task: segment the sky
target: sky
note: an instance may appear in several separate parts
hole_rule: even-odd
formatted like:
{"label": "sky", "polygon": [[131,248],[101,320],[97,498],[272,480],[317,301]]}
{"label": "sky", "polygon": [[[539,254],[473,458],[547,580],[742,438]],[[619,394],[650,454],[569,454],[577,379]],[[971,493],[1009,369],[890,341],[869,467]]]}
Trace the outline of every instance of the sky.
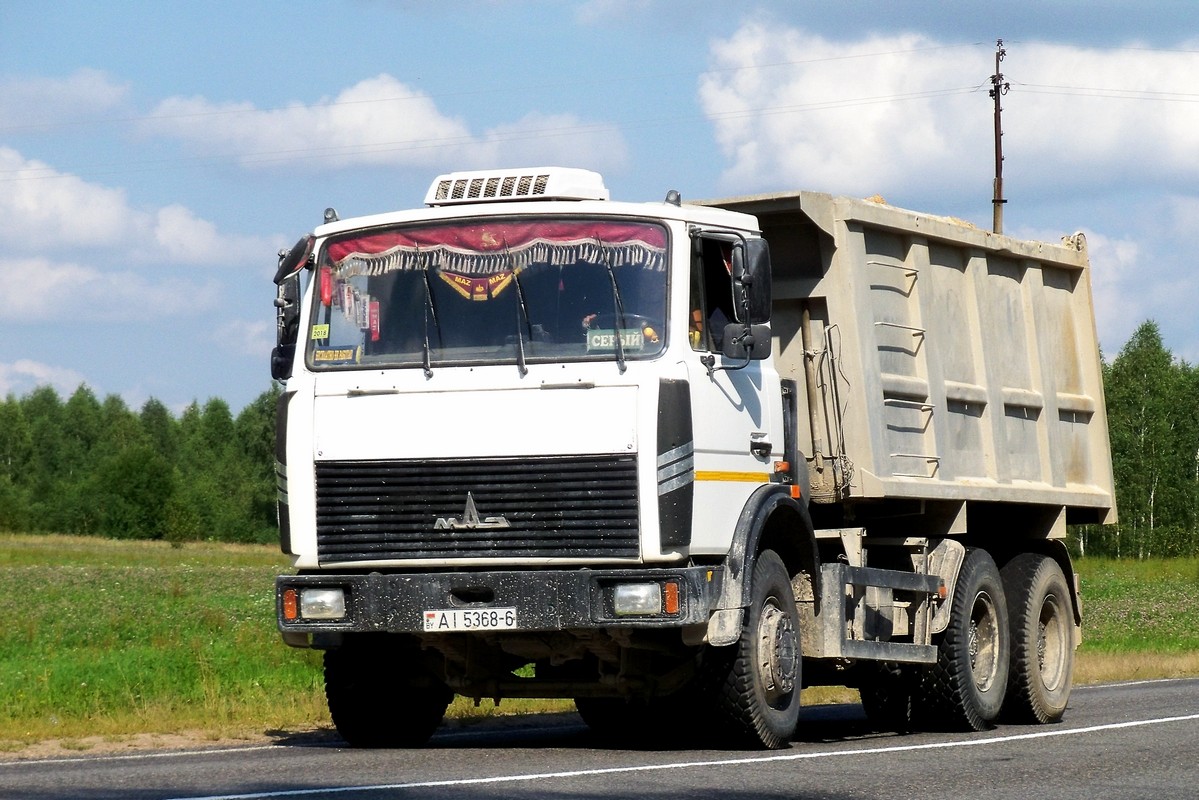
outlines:
{"label": "sky", "polygon": [[276,253],[316,226],[330,205],[342,218],[420,206],[431,179],[445,171],[551,165],[583,167],[603,173],[614,200],[657,201],[676,188],[685,201],[797,188],[866,197],[991,228],[994,159],[992,83],[998,39],[1003,40],[1004,233],[1051,242],[1081,229],[1089,242],[1099,338],[1106,358],[1112,359],[1142,321],[1154,320],[1175,357],[1199,363],[1199,274],[1192,251],[1199,226],[1199,7],[1191,0],[1014,0],[1002,4],[884,0],[717,2],[705,0],[354,0],[0,1],[0,397],[50,384],[65,398],[84,383],[100,397],[117,394],[136,410],[153,397],[175,410],[220,397],[236,412],[269,388]]}

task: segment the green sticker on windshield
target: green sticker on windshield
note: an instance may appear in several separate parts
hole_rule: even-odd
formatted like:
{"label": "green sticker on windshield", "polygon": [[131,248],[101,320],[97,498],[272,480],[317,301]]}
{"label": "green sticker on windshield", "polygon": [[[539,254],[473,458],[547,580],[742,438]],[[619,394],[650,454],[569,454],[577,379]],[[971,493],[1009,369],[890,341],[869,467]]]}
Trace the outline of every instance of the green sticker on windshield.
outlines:
{"label": "green sticker on windshield", "polygon": [[314,340],[319,340],[328,339],[330,332],[330,325],[326,323],[324,324],[316,324],[311,327],[311,338]]}
{"label": "green sticker on windshield", "polygon": [[[615,352],[616,348],[616,331],[612,329],[594,329],[587,332],[587,351]],[[620,344],[624,351],[640,350],[644,348],[645,338],[642,329],[622,329],[620,335]]]}

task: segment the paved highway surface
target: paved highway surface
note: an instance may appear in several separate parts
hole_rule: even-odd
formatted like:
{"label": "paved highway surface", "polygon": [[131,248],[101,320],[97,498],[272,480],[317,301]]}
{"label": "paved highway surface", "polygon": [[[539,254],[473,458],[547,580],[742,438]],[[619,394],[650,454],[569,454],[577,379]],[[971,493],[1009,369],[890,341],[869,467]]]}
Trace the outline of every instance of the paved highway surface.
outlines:
{"label": "paved highway surface", "polygon": [[1048,726],[1005,726],[979,734],[870,734],[858,706],[825,706],[805,710],[801,734],[788,750],[766,752],[669,750],[670,724],[662,724],[662,750],[624,750],[599,747],[575,715],[521,719],[440,732],[425,750],[365,752],[310,738],[264,746],[0,762],[0,798],[19,800],[186,800],[225,798],[244,800],[350,800],[518,798],[637,798],[641,800],[711,798],[726,800],[970,799],[1107,800],[1199,798],[1199,679],[1129,683],[1076,688],[1064,722]]}

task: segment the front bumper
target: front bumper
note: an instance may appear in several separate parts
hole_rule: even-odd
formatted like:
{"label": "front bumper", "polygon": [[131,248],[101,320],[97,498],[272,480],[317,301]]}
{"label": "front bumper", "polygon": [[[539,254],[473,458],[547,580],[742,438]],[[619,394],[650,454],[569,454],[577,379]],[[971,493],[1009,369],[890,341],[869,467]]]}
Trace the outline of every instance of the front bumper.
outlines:
{"label": "front bumper", "polygon": [[[623,627],[664,628],[705,625],[720,596],[722,569],[711,567],[688,567],[684,568],[535,570],[406,574],[308,574],[277,577],[276,596],[278,626],[288,644],[303,646],[311,640],[308,634],[345,633],[368,632],[424,633],[424,611],[438,609],[516,608],[517,626],[502,633]],[[614,587],[627,583],[671,582],[677,583],[678,609],[673,613],[618,615],[613,608]],[[346,617],[334,620],[289,619],[285,611],[284,593],[290,589],[298,591],[309,588],[341,589],[345,592]]]}

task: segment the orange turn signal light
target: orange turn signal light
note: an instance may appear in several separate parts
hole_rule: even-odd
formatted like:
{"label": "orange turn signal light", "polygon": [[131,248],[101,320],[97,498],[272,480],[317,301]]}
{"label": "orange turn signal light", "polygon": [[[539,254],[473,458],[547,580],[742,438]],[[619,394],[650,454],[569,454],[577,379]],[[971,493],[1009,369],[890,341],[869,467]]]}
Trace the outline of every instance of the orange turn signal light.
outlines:
{"label": "orange turn signal light", "polygon": [[299,618],[298,608],[298,593],[296,589],[292,588],[284,589],[282,596],[282,607],[284,620],[293,621]]}
{"label": "orange turn signal light", "polygon": [[668,614],[677,614],[679,610],[679,586],[677,582],[669,581],[664,584],[664,611]]}

